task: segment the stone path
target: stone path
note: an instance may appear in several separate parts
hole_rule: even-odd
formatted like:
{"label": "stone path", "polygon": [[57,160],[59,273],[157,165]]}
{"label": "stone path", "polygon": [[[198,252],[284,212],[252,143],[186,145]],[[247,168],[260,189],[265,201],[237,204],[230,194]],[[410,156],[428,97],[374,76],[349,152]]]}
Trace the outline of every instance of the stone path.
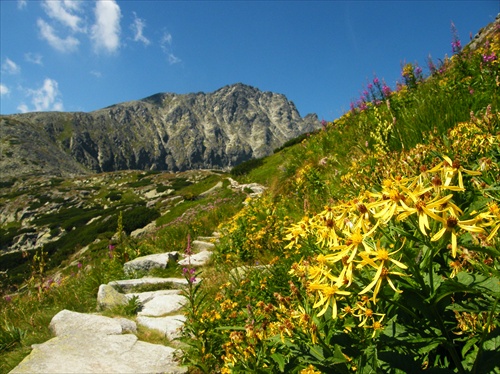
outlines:
{"label": "stone path", "polygon": [[[134,297],[142,308],[134,319],[106,317],[98,314],[87,314],[63,310],[54,316],[49,326],[55,337],[42,344],[34,345],[31,353],[16,367],[9,373],[79,373],[161,373],[168,374],[187,373],[187,368],[179,364],[180,349],[141,341],[136,336],[138,325],[154,330],[171,340],[178,338],[186,317],[180,312],[187,300],[179,293],[189,283],[183,278],[146,277],[135,279],[117,280],[100,286],[97,297],[98,309],[103,310],[126,304]],[[189,259],[177,252],[158,254],[137,258],[124,265],[124,270],[128,275],[137,272],[146,272],[154,268],[165,268],[169,261],[175,261],[180,265],[203,266],[210,260],[214,243],[219,236],[199,238],[192,243],[193,254]]]}
{"label": "stone path", "polygon": [[[9,373],[51,374],[66,373],[90,374],[113,373],[157,373],[170,374],[185,373],[189,370],[179,364],[179,358],[182,353],[178,348],[141,341],[136,337],[138,325],[158,332],[172,341],[178,337],[186,317],[180,312],[187,300],[180,295],[181,291],[188,283],[185,278],[163,278],[146,276],[138,279],[116,280],[100,286],[97,297],[97,306],[100,311],[127,304],[134,297],[141,307],[135,319],[112,318],[97,314],[87,314],[63,310],[54,316],[49,326],[55,337],[44,343],[33,345],[31,353]],[[215,233],[210,237],[201,237],[191,243],[194,254],[187,258],[176,251],[140,257],[124,264],[124,272],[129,275],[136,273],[146,273],[153,268],[166,268],[168,262],[173,261],[182,266],[203,266],[210,260],[215,243],[220,235]],[[257,183],[239,184],[230,178],[230,188],[247,192],[252,198],[261,195],[265,188]],[[234,270],[240,275],[248,270],[243,267]],[[221,188],[218,184],[214,189]]]}

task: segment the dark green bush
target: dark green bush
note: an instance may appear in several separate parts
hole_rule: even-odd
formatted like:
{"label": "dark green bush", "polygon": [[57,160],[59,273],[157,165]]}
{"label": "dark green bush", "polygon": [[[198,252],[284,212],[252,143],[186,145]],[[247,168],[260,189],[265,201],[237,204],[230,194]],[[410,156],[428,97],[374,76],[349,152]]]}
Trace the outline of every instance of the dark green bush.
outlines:
{"label": "dark green bush", "polygon": [[264,162],[262,157],[258,159],[251,159],[240,164],[236,166],[231,170],[230,174],[233,176],[239,176],[247,174],[252,170],[257,168],[263,165]]}

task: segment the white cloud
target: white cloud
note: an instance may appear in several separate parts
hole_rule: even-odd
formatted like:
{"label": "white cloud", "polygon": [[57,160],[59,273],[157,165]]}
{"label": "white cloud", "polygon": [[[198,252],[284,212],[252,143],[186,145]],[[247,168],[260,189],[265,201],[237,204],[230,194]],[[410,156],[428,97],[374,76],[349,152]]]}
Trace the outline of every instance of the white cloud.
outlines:
{"label": "white cloud", "polygon": [[76,1],[62,0],[63,1],[45,0],[42,5],[47,15],[52,18],[58,21],[65,26],[69,27],[73,32],[83,32],[86,30],[79,25],[84,21],[77,15],[73,13],[80,11],[80,2]]}
{"label": "white cloud", "polygon": [[27,5],[27,0],[19,0],[17,1],[18,9],[24,9]]}
{"label": "white cloud", "polygon": [[164,49],[171,45],[172,41],[172,36],[170,33],[166,32],[165,31],[160,41],[160,43],[163,49]]}
{"label": "white cloud", "polygon": [[[63,104],[60,98],[61,94],[58,88],[58,82],[53,79],[46,78],[41,88],[35,89],[27,89],[27,95],[31,98],[31,102],[34,107],[33,111],[63,111]],[[30,111],[26,104],[23,103],[18,106],[18,108],[21,112],[25,112]]]}
{"label": "white cloud", "polygon": [[37,22],[39,29],[41,37],[47,41],[52,47],[62,52],[70,52],[76,50],[79,44],[79,40],[74,37],[70,35],[65,38],[62,38],[57,35],[53,27],[42,19],[38,19]]}
{"label": "white cloud", "polygon": [[90,70],[90,74],[98,78],[101,78],[102,77],[102,73],[99,71],[92,70],[91,72]]}
{"label": "white cloud", "polygon": [[138,18],[135,12],[133,12],[134,18],[134,20],[130,27],[134,33],[134,38],[133,40],[137,42],[141,41],[144,45],[148,45],[150,44],[150,40],[146,38],[143,34],[143,30],[146,25],[144,20],[140,18]]}
{"label": "white cloud", "polygon": [[33,53],[29,52],[30,53],[25,53],[24,58],[25,56],[25,60],[29,62],[34,64],[43,65],[42,61],[42,57],[41,55],[37,53]]}
{"label": "white cloud", "polygon": [[21,113],[25,113],[29,112],[29,108],[28,107],[25,103],[21,103],[17,108]]}
{"label": "white cloud", "polygon": [[176,64],[181,62],[181,59],[174,55],[171,50],[172,41],[173,39],[171,34],[167,32],[164,32],[162,37],[160,40],[160,45],[163,51],[167,56],[168,61],[171,65]]}
{"label": "white cloud", "polygon": [[104,50],[111,53],[116,52],[120,45],[120,23],[121,13],[120,8],[114,0],[100,0],[96,2],[95,11],[95,16],[96,20],[94,25],[92,26],[91,35],[94,45],[96,51]]}
{"label": "white cloud", "polygon": [[173,64],[180,63],[181,61],[181,59],[180,59],[171,53],[169,53],[168,56],[168,60],[171,65]]}
{"label": "white cloud", "polygon": [[5,74],[16,74],[20,73],[21,69],[17,64],[8,58],[6,58],[4,63],[2,64],[1,68],[1,72]]}
{"label": "white cloud", "polygon": [[9,88],[5,85],[0,83],[0,96],[8,95],[10,92]]}

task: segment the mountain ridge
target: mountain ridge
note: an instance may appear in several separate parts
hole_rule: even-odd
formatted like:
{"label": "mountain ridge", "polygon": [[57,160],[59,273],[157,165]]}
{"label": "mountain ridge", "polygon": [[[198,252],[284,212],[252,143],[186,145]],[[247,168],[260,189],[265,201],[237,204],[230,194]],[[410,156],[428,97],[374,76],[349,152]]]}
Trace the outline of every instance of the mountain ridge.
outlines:
{"label": "mountain ridge", "polygon": [[265,91],[237,82],[210,93],[199,92],[186,94],[158,93],[141,99],[116,104],[90,112],[35,112],[1,116],[2,148],[0,167],[5,177],[14,178],[29,174],[64,176],[131,169],[148,170],[182,171],[193,169],[227,169],[251,158],[264,157],[290,139],[321,127],[316,114],[311,114],[301,117],[294,103],[281,94]]}

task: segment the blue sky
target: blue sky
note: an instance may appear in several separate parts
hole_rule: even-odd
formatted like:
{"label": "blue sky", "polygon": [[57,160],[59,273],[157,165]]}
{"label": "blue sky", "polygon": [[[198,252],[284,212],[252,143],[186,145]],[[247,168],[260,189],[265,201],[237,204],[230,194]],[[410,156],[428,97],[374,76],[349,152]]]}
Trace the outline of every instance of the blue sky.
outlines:
{"label": "blue sky", "polygon": [[97,1],[30,1],[0,0],[1,114],[35,111],[92,111],[121,102],[140,99],[159,92],[187,93],[192,92],[212,92],[226,85],[241,82],[263,90],[281,93],[294,102],[301,115],[316,113],[321,119],[333,120],[349,109],[350,102],[357,100],[366,85],[376,76],[392,88],[400,78],[401,64],[407,62],[418,62],[426,71],[426,60],[430,54],[435,61],[451,54],[451,21],[455,26],[464,45],[478,30],[494,20],[500,9],[500,1],[160,1],[107,0]]}

